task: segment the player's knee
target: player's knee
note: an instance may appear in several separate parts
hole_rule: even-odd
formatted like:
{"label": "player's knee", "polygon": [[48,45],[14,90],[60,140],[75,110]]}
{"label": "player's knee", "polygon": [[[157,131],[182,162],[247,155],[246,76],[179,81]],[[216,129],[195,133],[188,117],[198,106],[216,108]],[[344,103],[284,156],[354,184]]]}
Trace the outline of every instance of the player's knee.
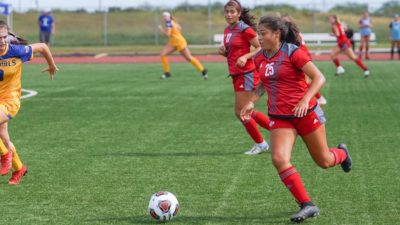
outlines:
{"label": "player's knee", "polygon": [[285,158],[279,155],[272,155],[271,159],[272,159],[273,164],[276,169],[281,170],[281,169],[286,167],[290,164],[290,160],[288,160]]}

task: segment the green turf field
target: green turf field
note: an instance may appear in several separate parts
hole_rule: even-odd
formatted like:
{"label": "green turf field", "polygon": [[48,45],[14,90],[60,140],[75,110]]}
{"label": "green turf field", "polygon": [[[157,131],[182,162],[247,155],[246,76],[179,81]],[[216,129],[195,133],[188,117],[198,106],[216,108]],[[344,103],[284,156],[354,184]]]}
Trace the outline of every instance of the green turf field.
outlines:
{"label": "green turf field", "polygon": [[[210,71],[210,80],[204,81],[190,64],[172,64],[173,79],[164,81],[159,79],[161,68],[159,64],[83,65],[59,65],[60,71],[55,80],[51,82],[46,75],[40,74],[41,65],[25,65],[23,88],[38,90],[39,95],[23,101],[21,111],[9,126],[11,136],[23,160],[27,164],[29,172],[20,186],[7,186],[8,177],[0,177],[1,216],[0,224],[8,225],[21,224],[158,224],[146,213],[149,197],[156,191],[165,190],[175,193],[181,205],[180,214],[169,224],[236,224],[241,225],[264,224],[290,224],[289,216],[298,209],[294,201],[279,179],[268,154],[256,156],[247,156],[242,153],[252,147],[252,142],[233,114],[233,95],[230,79],[226,78],[226,64],[206,64]],[[352,63],[345,63],[346,75],[339,77],[333,77],[334,66],[329,62],[317,63],[327,77],[328,82],[323,92],[329,102],[325,109],[328,120],[327,129],[330,146],[334,146],[340,142],[347,142],[354,161],[354,169],[348,174],[343,173],[340,167],[324,170],[315,166],[301,140],[295,145],[292,161],[301,174],[311,196],[321,210],[321,216],[305,224],[395,224],[399,222],[399,189],[400,179],[398,175],[400,124],[398,117],[400,113],[400,82],[398,62],[367,62],[371,72],[370,79],[363,79],[361,71]],[[258,109],[265,111],[264,102],[259,102]],[[262,131],[267,139],[269,133]]]}

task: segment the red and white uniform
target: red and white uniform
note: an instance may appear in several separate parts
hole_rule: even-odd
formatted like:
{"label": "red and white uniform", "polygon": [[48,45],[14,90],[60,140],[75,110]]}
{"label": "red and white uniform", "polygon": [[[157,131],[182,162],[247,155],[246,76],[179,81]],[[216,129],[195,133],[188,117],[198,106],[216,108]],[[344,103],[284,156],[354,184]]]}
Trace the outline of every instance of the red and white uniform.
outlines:
{"label": "red and white uniform", "polygon": [[312,60],[305,51],[293,44],[283,43],[280,48],[274,55],[269,56],[266,51],[262,50],[255,56],[255,64],[260,75],[260,78],[268,93],[268,113],[271,118],[270,129],[285,128],[292,128],[297,130],[300,135],[305,135],[313,131],[325,122],[322,110],[317,107],[317,103],[315,98],[311,99],[308,107],[309,111],[305,117],[300,118],[294,117],[293,110],[309,89],[308,88],[304,73],[301,69],[305,64]]}
{"label": "red and white uniform", "polygon": [[351,48],[351,43],[347,37],[344,29],[340,23],[338,22],[337,22],[333,25],[332,30],[332,32],[336,35],[334,27],[338,32],[338,36],[336,36],[337,40],[337,43],[340,49],[344,49]]}
{"label": "red and white uniform", "polygon": [[227,60],[229,69],[229,73],[232,78],[235,91],[249,91],[254,90],[257,85],[258,85],[259,79],[253,59],[248,59],[244,67],[239,67],[236,65],[238,58],[250,52],[251,43],[249,42],[257,36],[254,30],[250,26],[246,24],[242,21],[240,21],[233,27],[229,26],[225,29],[224,34],[224,44],[227,54]]}

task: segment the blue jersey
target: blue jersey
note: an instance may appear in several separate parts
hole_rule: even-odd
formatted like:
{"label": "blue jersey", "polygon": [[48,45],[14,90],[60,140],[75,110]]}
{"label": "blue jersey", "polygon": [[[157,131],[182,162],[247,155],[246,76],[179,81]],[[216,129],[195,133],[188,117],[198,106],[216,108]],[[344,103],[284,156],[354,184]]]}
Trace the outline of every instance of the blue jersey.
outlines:
{"label": "blue jersey", "polygon": [[51,32],[54,19],[52,15],[42,15],[39,17],[39,21],[40,31],[43,32]]}
{"label": "blue jersey", "polygon": [[395,41],[400,41],[400,21],[394,22],[396,21],[392,21],[389,26],[389,27],[391,30],[391,39]]}

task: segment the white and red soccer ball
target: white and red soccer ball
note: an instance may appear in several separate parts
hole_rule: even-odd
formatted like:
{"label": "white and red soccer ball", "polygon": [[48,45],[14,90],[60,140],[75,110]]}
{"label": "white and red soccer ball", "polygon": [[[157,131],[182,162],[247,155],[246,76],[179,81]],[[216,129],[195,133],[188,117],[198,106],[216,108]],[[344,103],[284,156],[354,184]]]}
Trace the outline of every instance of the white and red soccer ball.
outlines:
{"label": "white and red soccer ball", "polygon": [[161,192],[154,193],[151,197],[149,203],[148,210],[151,216],[155,219],[159,221],[168,221],[172,219],[176,216],[179,211],[179,204],[177,199],[172,193],[165,191],[159,191]]}

